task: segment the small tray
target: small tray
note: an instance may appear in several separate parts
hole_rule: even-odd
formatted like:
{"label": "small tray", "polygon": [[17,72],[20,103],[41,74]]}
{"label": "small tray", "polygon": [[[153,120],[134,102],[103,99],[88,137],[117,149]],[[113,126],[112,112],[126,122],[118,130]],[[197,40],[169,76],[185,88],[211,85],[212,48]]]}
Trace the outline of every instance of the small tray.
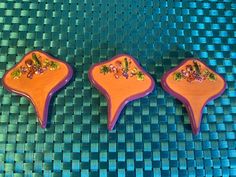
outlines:
{"label": "small tray", "polygon": [[185,106],[187,110],[192,128],[193,134],[198,134],[202,117],[202,112],[204,107],[209,101],[214,99],[220,96],[224,91],[226,87],[226,83],[224,79],[219,75],[208,67],[201,61],[195,58],[191,58],[184,61],[178,66],[172,69],[163,75],[161,82],[163,88],[169,93],[175,97],[182,102]]}
{"label": "small tray", "polygon": [[44,52],[37,50],[28,53],[23,57],[21,61],[4,74],[2,81],[4,87],[11,92],[24,96],[30,100],[34,106],[37,114],[38,119],[42,128],[45,128],[47,124],[48,112],[49,103],[51,98],[53,94],[65,85],[71,78],[73,73],[72,69],[68,64],[57,59],[49,55]]}
{"label": "small tray", "polygon": [[108,103],[108,130],[112,130],[117,121],[118,117],[119,117],[120,113],[126,104],[131,101],[145,96],[149,94],[154,88],[154,81],[150,75],[144,71],[135,59],[128,55],[122,54],[117,56],[116,56],[109,60],[104,62],[98,63],[92,66],[89,71],[88,75],[91,82],[106,98]]}

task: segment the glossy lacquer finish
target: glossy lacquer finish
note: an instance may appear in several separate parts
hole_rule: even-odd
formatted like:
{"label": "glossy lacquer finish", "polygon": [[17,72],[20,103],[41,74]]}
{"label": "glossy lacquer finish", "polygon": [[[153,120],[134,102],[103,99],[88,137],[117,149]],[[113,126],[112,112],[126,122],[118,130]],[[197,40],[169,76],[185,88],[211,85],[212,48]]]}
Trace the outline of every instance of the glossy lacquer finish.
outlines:
{"label": "glossy lacquer finish", "polygon": [[44,52],[36,50],[38,51],[32,51],[28,53],[23,57],[21,61],[8,71],[5,74],[2,79],[3,85],[6,89],[17,94],[27,97],[33,104],[37,114],[38,119],[42,128],[45,128],[47,124],[48,113],[48,109],[51,97],[54,93],[65,85],[71,78],[73,73],[71,68],[68,64],[57,59],[49,55]]}
{"label": "glossy lacquer finish", "polygon": [[154,86],[154,82],[151,76],[147,73],[141,67],[134,58],[128,55],[123,54],[114,57],[106,62],[98,63],[92,66],[89,71],[89,78],[92,84],[106,97],[108,104],[108,129],[112,130],[117,121],[121,111],[128,102],[145,96],[149,94],[153,90]]}
{"label": "glossy lacquer finish", "polygon": [[222,94],[225,90],[226,84],[225,80],[218,74],[212,70],[208,67],[201,61],[197,59],[192,58],[186,60],[176,67],[164,74],[161,80],[161,84],[166,91],[181,101],[185,106],[187,110],[190,121],[192,128],[193,133],[196,134],[199,132],[202,116],[202,112],[205,105],[211,100],[216,98]]}

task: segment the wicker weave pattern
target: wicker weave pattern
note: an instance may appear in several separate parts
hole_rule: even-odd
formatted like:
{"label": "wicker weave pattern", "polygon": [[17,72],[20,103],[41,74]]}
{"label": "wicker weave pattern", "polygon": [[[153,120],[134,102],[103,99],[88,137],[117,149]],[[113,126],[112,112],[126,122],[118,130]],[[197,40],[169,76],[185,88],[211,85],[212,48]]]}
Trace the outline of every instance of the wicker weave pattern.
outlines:
{"label": "wicker weave pattern", "polygon": [[[27,99],[11,94],[0,86],[0,176],[73,176],[90,177],[100,176],[104,177],[143,176],[223,176],[236,175],[236,89],[236,3],[232,0],[189,1],[151,0],[135,1],[115,0],[111,1],[99,0],[86,1],[72,0],[41,0],[37,1],[23,0],[16,1],[10,0],[1,0],[0,5],[0,78],[11,67],[22,58],[25,53],[34,49],[41,49],[65,61],[74,66],[75,76],[65,89],[59,91],[52,101],[49,127],[44,130],[39,127],[33,107]],[[87,73],[91,64],[105,60],[119,53],[127,53],[135,57],[157,82],[155,91],[148,96],[128,104],[121,115],[114,131],[108,132],[106,127],[107,123],[107,104],[105,98],[94,88],[89,83]],[[223,96],[209,103],[205,108],[201,128],[201,132],[196,138],[192,135],[187,114],[181,103],[163,91],[160,85],[160,78],[164,72],[175,66],[185,58],[192,56],[199,57],[226,79],[228,86]]]}

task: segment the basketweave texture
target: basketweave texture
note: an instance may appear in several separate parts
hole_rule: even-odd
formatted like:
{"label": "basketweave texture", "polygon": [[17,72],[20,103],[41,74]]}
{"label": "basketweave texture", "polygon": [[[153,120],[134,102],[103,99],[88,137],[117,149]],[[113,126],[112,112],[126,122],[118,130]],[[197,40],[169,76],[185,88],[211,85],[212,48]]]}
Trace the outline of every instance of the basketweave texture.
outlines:
{"label": "basketweave texture", "polygon": [[[41,0],[37,1],[23,0],[5,0],[0,2],[0,78],[10,68],[16,64],[27,52],[36,49],[41,49],[66,62],[74,67],[74,77],[70,83],[53,97],[50,107],[50,118],[48,128],[44,130],[40,128],[33,106],[27,99],[8,92],[0,85],[0,176],[73,176],[90,177],[157,176],[236,176],[236,81],[236,2],[232,0],[188,1],[154,0],[133,1],[117,0],[93,0],[89,1],[69,0]],[[107,103],[105,99],[90,83],[87,76],[88,70],[91,65],[100,61],[104,61],[119,53],[126,53],[134,56],[147,71],[152,75],[156,82],[156,87],[153,93],[145,97],[129,103],[122,112],[114,130],[107,132]],[[164,72],[177,65],[184,59],[192,56],[200,58],[225,78],[227,82],[227,88],[222,96],[208,103],[205,107],[199,135],[193,136],[186,111],[182,104],[164,91],[160,85],[160,79]]]}

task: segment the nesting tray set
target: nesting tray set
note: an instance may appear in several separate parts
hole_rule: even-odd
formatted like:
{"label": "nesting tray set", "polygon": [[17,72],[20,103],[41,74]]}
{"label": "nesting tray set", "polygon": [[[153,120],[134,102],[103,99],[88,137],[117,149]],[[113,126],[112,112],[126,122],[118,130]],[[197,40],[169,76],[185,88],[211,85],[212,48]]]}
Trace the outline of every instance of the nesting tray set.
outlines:
{"label": "nesting tray set", "polygon": [[[26,54],[18,64],[5,73],[2,80],[4,86],[7,90],[26,97],[31,101],[35,108],[41,127],[45,128],[47,124],[48,110],[50,100],[53,94],[67,84],[71,78],[73,73],[72,69],[68,64],[53,57],[41,51],[33,51]],[[128,55],[118,55],[111,59],[94,65],[89,69],[88,77],[91,83],[106,97],[108,104],[108,129],[112,130],[116,123],[122,110],[127,103],[131,101],[145,96],[152,92],[155,84],[153,79],[138,63],[134,58]],[[182,102],[186,107],[192,128],[193,133],[196,134],[199,132],[203,108],[209,101],[219,96],[224,92],[226,85],[225,80],[201,61],[195,58],[191,58],[185,60],[178,66],[165,73],[161,79],[161,84],[164,90]]]}

